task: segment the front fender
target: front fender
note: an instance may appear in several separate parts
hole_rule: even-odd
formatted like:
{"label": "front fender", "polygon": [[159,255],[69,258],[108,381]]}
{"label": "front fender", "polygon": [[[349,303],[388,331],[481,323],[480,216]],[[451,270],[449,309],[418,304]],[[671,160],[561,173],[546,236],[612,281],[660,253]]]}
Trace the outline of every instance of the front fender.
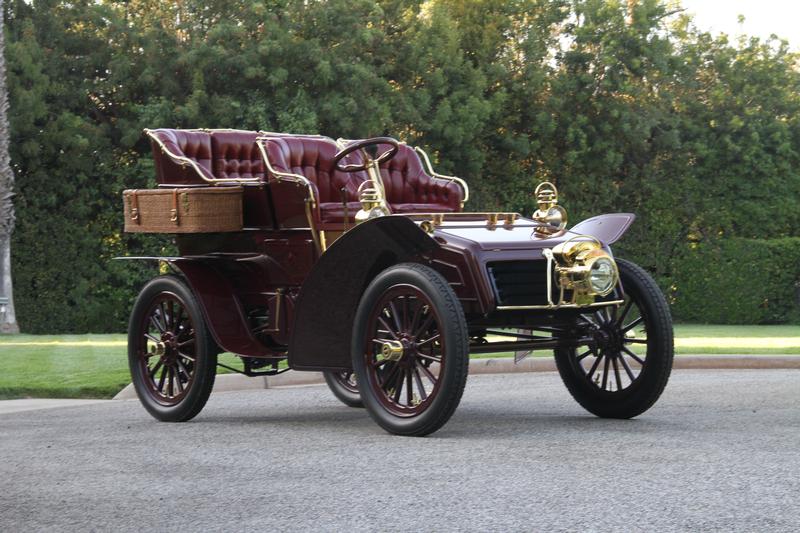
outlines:
{"label": "front fender", "polygon": [[593,217],[580,222],[569,230],[572,233],[588,235],[595,237],[605,245],[610,245],[618,241],[628,229],[635,219],[635,215],[631,213],[611,213]]}
{"label": "front fender", "polygon": [[320,257],[303,283],[295,308],[296,314],[290,337],[288,362],[291,368],[307,370],[331,370],[351,368],[351,337],[355,314],[363,292],[372,279],[389,266],[430,254],[440,245],[408,218],[401,216],[386,216],[363,222],[338,238]]}

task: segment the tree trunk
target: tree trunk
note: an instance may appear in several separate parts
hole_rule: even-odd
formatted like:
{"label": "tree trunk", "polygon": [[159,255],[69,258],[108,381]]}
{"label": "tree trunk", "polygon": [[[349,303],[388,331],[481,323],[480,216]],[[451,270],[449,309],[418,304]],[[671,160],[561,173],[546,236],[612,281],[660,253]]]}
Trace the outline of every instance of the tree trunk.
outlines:
{"label": "tree trunk", "polygon": [[4,33],[4,2],[0,0],[0,333],[15,333],[19,331],[17,326],[13,298],[11,268],[11,237],[13,232],[15,219],[13,202],[14,188],[14,177],[13,170],[10,164],[9,147],[10,131],[8,117],[8,98],[6,82],[5,46]]}

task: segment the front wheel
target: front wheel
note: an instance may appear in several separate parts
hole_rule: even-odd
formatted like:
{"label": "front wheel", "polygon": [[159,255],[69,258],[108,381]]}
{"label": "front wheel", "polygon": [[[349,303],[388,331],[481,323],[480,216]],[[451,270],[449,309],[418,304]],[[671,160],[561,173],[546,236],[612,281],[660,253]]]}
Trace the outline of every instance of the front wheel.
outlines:
{"label": "front wheel", "polygon": [[128,353],[130,370],[134,387],[141,402],[147,411],[158,420],[173,422],[187,421],[197,415],[205,405],[213,388],[216,373],[217,349],[205,325],[201,310],[192,293],[183,281],[174,276],[162,276],[152,280],[143,288],[137,299],[130,319],[128,335]]}
{"label": "front wheel", "polygon": [[468,338],[466,321],[459,301],[443,277],[431,268],[420,264],[405,263],[389,268],[377,276],[366,289],[356,312],[352,341],[353,366],[364,404],[370,415],[381,427],[394,434],[412,436],[424,436],[437,430],[447,422],[459,404],[466,382],[468,371]]}
{"label": "front wheel", "polygon": [[664,389],[670,376],[674,354],[672,321],[667,303],[658,286],[648,273],[633,263],[617,259],[622,286],[625,292],[624,301],[620,307],[606,308],[582,315],[579,321],[583,330],[591,333],[594,341],[579,349],[556,349],[555,356],[558,370],[566,386],[576,401],[588,411],[600,417],[613,418],[632,418],[646,411],[657,401]]}

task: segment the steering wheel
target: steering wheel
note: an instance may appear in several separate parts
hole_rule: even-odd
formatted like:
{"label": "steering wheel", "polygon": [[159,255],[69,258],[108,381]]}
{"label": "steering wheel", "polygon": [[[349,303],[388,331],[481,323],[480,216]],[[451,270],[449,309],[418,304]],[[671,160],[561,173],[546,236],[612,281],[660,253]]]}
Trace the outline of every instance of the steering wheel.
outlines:
{"label": "steering wheel", "polygon": [[[380,164],[390,159],[395,156],[399,148],[399,144],[395,139],[387,137],[377,137],[358,141],[348,146],[337,153],[334,157],[333,164],[336,170],[348,173],[366,170],[368,166],[374,162]],[[348,155],[363,148],[367,153],[371,161],[365,161],[360,164],[339,165],[340,161]],[[387,144],[392,147],[377,157],[378,144]]]}

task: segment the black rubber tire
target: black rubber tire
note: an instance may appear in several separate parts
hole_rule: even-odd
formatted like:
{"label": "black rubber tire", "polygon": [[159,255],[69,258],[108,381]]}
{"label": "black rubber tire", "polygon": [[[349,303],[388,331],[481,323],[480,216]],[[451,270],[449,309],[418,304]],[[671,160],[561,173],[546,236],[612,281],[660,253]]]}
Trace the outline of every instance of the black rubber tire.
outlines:
{"label": "black rubber tire", "polygon": [[[208,330],[201,310],[192,292],[180,278],[170,275],[155,278],[146,284],[138,296],[133,308],[129,323],[128,338],[128,358],[133,384],[140,401],[146,410],[156,419],[165,422],[185,422],[199,414],[205,405],[211,393],[215,382],[218,349]],[[188,392],[179,402],[173,405],[165,405],[157,401],[151,394],[144,380],[137,350],[137,337],[139,328],[153,301],[162,293],[173,293],[182,300],[191,318],[195,331],[195,359],[194,376]]]}
{"label": "black rubber tire", "polygon": [[363,408],[364,406],[359,392],[355,392],[349,389],[342,384],[337,375],[337,372],[324,372],[323,375],[327,384],[334,396],[347,406],[355,408]]}
{"label": "black rubber tire", "polygon": [[[356,313],[353,331],[352,344],[353,367],[361,387],[361,396],[366,409],[375,422],[390,433],[406,436],[425,436],[438,430],[448,421],[455,411],[463,394],[468,374],[469,356],[468,330],[462,307],[453,290],[439,273],[427,266],[414,263],[401,263],[383,271],[371,282],[363,294]],[[369,386],[366,366],[364,360],[364,343],[370,315],[386,290],[400,284],[411,285],[423,292],[431,302],[441,319],[441,334],[445,341],[445,361],[438,392],[428,408],[418,415],[407,417],[397,416],[386,409]]]}
{"label": "black rubber tire", "polygon": [[626,294],[636,301],[647,326],[647,357],[638,379],[627,388],[612,392],[602,390],[592,383],[578,366],[575,349],[559,349],[555,351],[556,364],[562,380],[575,400],[588,411],[599,417],[625,419],[632,418],[648,410],[658,399],[666,386],[671,372],[674,354],[674,345],[672,323],[669,307],[659,287],[646,271],[629,261],[617,259],[621,281]]}

